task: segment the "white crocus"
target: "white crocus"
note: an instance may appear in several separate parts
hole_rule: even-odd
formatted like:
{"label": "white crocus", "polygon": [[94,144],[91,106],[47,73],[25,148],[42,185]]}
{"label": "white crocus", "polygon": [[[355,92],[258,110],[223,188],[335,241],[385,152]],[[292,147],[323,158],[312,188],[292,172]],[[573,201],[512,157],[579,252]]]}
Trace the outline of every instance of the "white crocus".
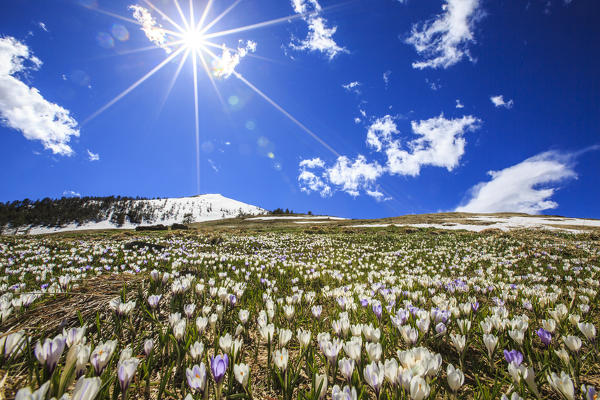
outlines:
{"label": "white crocus", "polygon": [[447,378],[448,384],[453,392],[456,392],[464,383],[464,376],[463,372],[459,369],[455,368],[452,364],[448,364],[447,369]]}
{"label": "white crocus", "polygon": [[574,392],[574,387],[573,382],[568,374],[563,371],[560,376],[553,372],[551,374],[547,375],[547,379],[551,387],[555,390],[560,393],[569,400],[574,400],[575,397]]}
{"label": "white crocus", "polygon": [[245,363],[241,363],[239,364],[235,364],[234,367],[234,375],[238,383],[240,383],[243,387],[247,387],[250,371],[248,365],[244,364]]}

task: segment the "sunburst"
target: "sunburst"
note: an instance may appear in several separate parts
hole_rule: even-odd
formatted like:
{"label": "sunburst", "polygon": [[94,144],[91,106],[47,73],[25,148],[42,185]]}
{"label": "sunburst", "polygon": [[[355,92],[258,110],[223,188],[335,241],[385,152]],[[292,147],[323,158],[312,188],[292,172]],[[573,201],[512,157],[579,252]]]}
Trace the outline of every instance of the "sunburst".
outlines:
{"label": "sunburst", "polygon": [[[335,155],[340,156],[337,152],[316,134],[238,72],[234,70],[241,58],[247,55],[255,49],[256,44],[250,41],[246,41],[246,47],[232,49],[213,41],[221,37],[266,27],[303,17],[302,13],[221,31],[209,32],[216,24],[238,6],[241,0],[236,0],[214,19],[207,21],[214,0],[207,0],[200,16],[196,20],[195,0],[189,0],[187,15],[178,0],[172,0],[180,21],[177,21],[149,0],[143,0],[148,9],[141,6],[130,6],[134,11],[134,19],[96,8],[94,10],[125,21],[139,25],[154,46],[134,50],[133,52],[162,48],[167,52],[165,58],[147,73],[97,110],[82,123],[85,124],[108,109],[177,57],[181,57],[179,64],[173,77],[169,83],[163,104],[167,99],[186,61],[191,61],[193,71],[194,127],[196,150],[196,179],[197,189],[200,194],[200,143],[199,123],[200,113],[198,101],[198,72],[200,66],[208,76],[218,98],[223,103],[216,81],[233,76],[257,94],[314,139]],[[161,16],[164,21],[171,25],[171,29],[165,28],[157,23],[149,10]],[[219,49],[223,54],[219,57],[211,48]]]}

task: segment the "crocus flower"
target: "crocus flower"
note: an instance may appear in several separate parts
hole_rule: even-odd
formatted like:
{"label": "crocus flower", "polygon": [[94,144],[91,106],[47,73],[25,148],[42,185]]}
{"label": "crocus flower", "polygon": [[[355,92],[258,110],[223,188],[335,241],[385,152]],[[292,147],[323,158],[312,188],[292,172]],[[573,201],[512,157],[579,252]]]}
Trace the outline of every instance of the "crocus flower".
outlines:
{"label": "crocus flower", "polygon": [[563,337],[565,344],[569,349],[570,350],[574,352],[578,352],[581,347],[582,343],[581,339],[579,337],[575,336],[566,336],[568,337]]}
{"label": "crocus flower", "polygon": [[187,318],[190,319],[192,318],[196,307],[196,305],[192,303],[193,304],[186,304],[184,307],[184,312]]}
{"label": "crocus flower", "polygon": [[372,362],[366,366],[364,370],[364,378],[368,385],[372,387],[378,397],[384,378],[384,365],[380,362]]}
{"label": "crocus flower", "polygon": [[96,375],[101,375],[101,374],[111,357],[116,347],[117,343],[118,342],[109,340],[103,343],[98,344],[90,356],[90,362],[94,368]]}
{"label": "crocus flower", "polygon": [[153,348],[154,344],[154,343],[153,339],[147,339],[144,344],[144,352],[147,358],[149,356]]}
{"label": "crocus flower", "polygon": [[184,319],[180,319],[174,324],[173,329],[173,333],[175,338],[179,341],[183,340],[185,334],[186,328],[186,320]]}
{"label": "crocus flower", "polygon": [[322,306],[318,305],[314,305],[316,306],[312,306],[311,311],[313,316],[318,319],[319,318],[320,318],[322,311]]}
{"label": "crocus flower", "polygon": [[48,390],[50,385],[50,381],[48,381],[41,385],[39,389],[32,393],[31,388],[27,387],[20,389],[16,394],[15,400],[41,400],[45,399]]}
{"label": "crocus flower", "polygon": [[25,340],[27,340],[24,331],[19,331],[14,333],[13,333],[0,337],[0,347],[1,353],[3,353],[5,357],[9,357],[13,354],[16,354],[21,352],[25,346]]}
{"label": "crocus flower", "polygon": [[435,326],[435,330],[437,334],[442,335],[446,333],[447,329],[446,325],[442,322],[440,322]]}
{"label": "crocus flower", "polygon": [[197,341],[191,345],[189,350],[190,352],[190,356],[191,356],[193,360],[195,360],[199,359],[202,355],[204,350],[204,346],[202,342]]}
{"label": "crocus flower", "polygon": [[504,350],[504,354],[505,360],[509,363],[515,364],[517,366],[521,364],[523,360],[523,355],[517,350],[509,350],[511,351]]}
{"label": "crocus flower", "polygon": [[315,376],[315,386],[318,391],[320,386],[319,399],[323,399],[327,393],[327,389],[328,379],[326,374],[318,374],[318,372]]}
{"label": "crocus flower", "polygon": [[455,368],[452,364],[448,364],[447,371],[447,378],[448,384],[453,392],[456,392],[464,383],[464,376],[463,372],[459,369]]}
{"label": "crocus flower", "polygon": [[102,382],[99,377],[90,378],[86,378],[83,376],[78,379],[70,400],[91,400],[95,399],[101,387]]}
{"label": "crocus flower", "polygon": [[342,376],[350,383],[351,379],[354,369],[355,364],[354,360],[347,358],[343,358],[338,361],[338,364],[339,370]]}
{"label": "crocus flower", "polygon": [[292,331],[287,329],[280,329],[279,332],[279,346],[281,347],[285,347],[291,338],[292,336]]}
{"label": "crocus flower", "polygon": [[390,384],[395,387],[397,384],[399,379],[398,370],[398,364],[397,359],[393,358],[385,361],[384,366],[384,373],[385,379],[387,379]]}
{"label": "crocus flower", "polygon": [[148,298],[148,303],[152,310],[157,308],[162,296],[163,295],[150,295]]}
{"label": "crocus flower", "polygon": [[491,359],[493,353],[497,345],[498,341],[498,337],[492,334],[483,334],[483,341],[486,348],[488,352],[488,357]]}
{"label": "crocus flower", "polygon": [[342,390],[338,385],[334,385],[332,389],[332,400],[356,400],[357,398],[357,393],[355,388],[353,387],[345,386]]}
{"label": "crocus flower", "polygon": [[85,344],[85,335],[87,327],[88,326],[84,326],[80,328],[72,328],[68,330],[63,329],[63,335],[66,340],[66,345],[69,347],[80,343]]}
{"label": "crocus flower", "polygon": [[581,393],[585,396],[585,400],[596,400],[598,397],[597,391],[596,391],[595,387],[590,385],[591,386],[582,385],[581,389]]}
{"label": "crocus flower", "polygon": [[50,374],[52,373],[58,362],[58,360],[62,354],[65,347],[66,341],[62,335],[58,335],[53,339],[45,339],[44,343],[38,342],[36,345],[34,352],[36,357],[40,363],[45,365]]}
{"label": "crocus flower", "polygon": [[232,344],[232,336],[228,333],[225,334],[225,335],[219,338],[219,346],[224,353],[229,354],[231,350]]}
{"label": "crocus flower", "polygon": [[311,332],[308,330],[304,330],[300,327],[297,331],[297,334],[298,340],[302,349],[303,349],[307,348],[310,343],[311,337]]}
{"label": "crocus flower", "polygon": [[536,331],[536,332],[542,343],[547,346],[552,342],[552,334],[544,329],[542,328],[541,328]]}
{"label": "crocus flower", "polygon": [[211,357],[211,371],[214,379],[218,386],[221,384],[223,380],[228,367],[229,361],[227,354],[222,355],[218,355],[215,357]]}
{"label": "crocus flower", "polygon": [[247,364],[242,363],[240,364],[235,364],[234,367],[234,375],[237,381],[244,387],[246,387],[248,383],[249,375],[249,368]]}
{"label": "crocus flower", "polygon": [[239,312],[239,316],[240,322],[244,325],[246,324],[249,318],[249,311],[244,309],[240,309]]}
{"label": "crocus flower", "polygon": [[560,393],[569,400],[574,400],[575,397],[574,392],[574,387],[573,382],[568,374],[563,371],[560,376],[553,372],[547,376],[548,382],[553,389]]}
{"label": "crocus flower", "polygon": [[375,303],[374,305],[373,303],[372,309],[374,313],[378,319],[379,320],[381,319],[382,311],[382,307],[380,303]]}
{"label": "crocus flower", "polygon": [[579,329],[586,338],[590,341],[594,340],[596,336],[596,329],[594,324],[590,323],[581,322],[577,324]]}
{"label": "crocus flower", "polygon": [[411,379],[410,386],[410,395],[411,399],[416,400],[422,400],[428,397],[430,392],[430,388],[425,379],[419,376],[416,376]]}
{"label": "crocus flower", "polygon": [[186,376],[188,384],[191,389],[195,391],[204,392],[207,378],[207,374],[206,367],[204,363],[200,363],[200,365],[195,365],[190,369],[186,367]]}
{"label": "crocus flower", "polygon": [[284,372],[287,368],[288,358],[288,354],[287,349],[283,348],[280,350],[275,351],[274,356],[274,362],[278,369]]}
{"label": "crocus flower", "polygon": [[367,343],[365,347],[368,357],[370,362],[375,361],[380,361],[382,353],[382,348],[381,344],[377,343]]}
{"label": "crocus flower", "polygon": [[139,362],[138,358],[130,358],[123,361],[119,362],[117,371],[118,373],[118,377],[122,393],[126,393],[129,386],[134,376],[138,366]]}

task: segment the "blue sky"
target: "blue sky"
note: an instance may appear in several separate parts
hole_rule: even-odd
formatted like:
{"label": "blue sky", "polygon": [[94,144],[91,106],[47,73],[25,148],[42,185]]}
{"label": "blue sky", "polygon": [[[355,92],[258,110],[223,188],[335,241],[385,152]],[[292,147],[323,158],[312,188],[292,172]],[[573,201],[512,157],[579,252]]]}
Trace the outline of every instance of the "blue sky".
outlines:
{"label": "blue sky", "polygon": [[[597,20],[600,4],[592,0],[532,0],[528,2],[477,0],[289,0],[214,0],[199,27],[207,0],[193,0],[194,26],[184,24],[173,0],[132,1],[90,0],[19,0],[3,5],[0,21],[0,201],[70,195],[169,197],[216,193],[269,209],[282,208],[359,218],[456,210],[481,212],[514,211],[600,218],[600,151],[600,30]],[[198,127],[196,140],[193,57],[196,61]],[[163,66],[123,96],[117,97],[159,65]],[[178,0],[187,22],[190,15],[189,1]]]}

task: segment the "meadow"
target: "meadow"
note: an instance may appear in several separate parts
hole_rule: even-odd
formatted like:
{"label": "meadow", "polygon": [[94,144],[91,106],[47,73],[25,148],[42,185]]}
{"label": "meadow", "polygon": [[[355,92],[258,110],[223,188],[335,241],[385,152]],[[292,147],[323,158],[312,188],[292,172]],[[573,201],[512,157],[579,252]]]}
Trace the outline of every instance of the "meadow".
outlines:
{"label": "meadow", "polygon": [[261,229],[196,229],[179,232],[99,232],[26,237],[0,237],[0,398],[33,399],[314,399],[595,399],[600,382],[600,358],[596,328],[599,322],[600,239],[596,233],[574,234],[528,230],[508,232],[486,231],[479,233],[391,227],[379,229],[348,229],[341,226]]}

